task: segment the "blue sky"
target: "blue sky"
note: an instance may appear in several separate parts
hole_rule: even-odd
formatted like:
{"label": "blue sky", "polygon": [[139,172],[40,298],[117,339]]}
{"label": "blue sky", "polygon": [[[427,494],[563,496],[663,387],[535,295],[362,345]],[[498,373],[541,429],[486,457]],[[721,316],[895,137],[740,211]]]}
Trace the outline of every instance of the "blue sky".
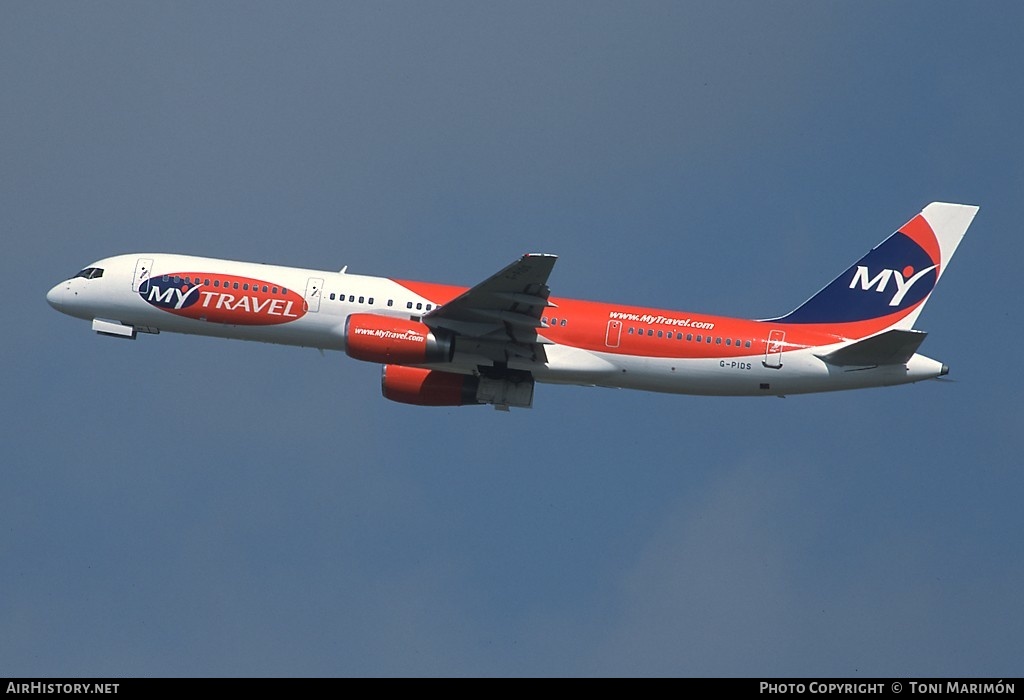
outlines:
{"label": "blue sky", "polygon": [[[1014,676],[1021,672],[1024,413],[1017,286],[1024,169],[1024,13],[1016,3],[89,3],[7,2],[0,9],[0,221],[7,261],[2,386],[8,413],[0,425],[5,484],[0,496],[0,675],[665,675]],[[531,411],[414,408],[386,402],[379,394],[379,368],[334,353],[166,334],[125,343],[101,337],[45,305],[45,290],[95,259],[123,252],[161,250],[472,285],[528,250],[560,254],[550,285],[557,295],[750,317],[785,314],[934,199],[979,204],[981,212],[917,325],[931,333],[921,351],[950,365],[952,382],[783,399],[705,398],[541,385]]]}

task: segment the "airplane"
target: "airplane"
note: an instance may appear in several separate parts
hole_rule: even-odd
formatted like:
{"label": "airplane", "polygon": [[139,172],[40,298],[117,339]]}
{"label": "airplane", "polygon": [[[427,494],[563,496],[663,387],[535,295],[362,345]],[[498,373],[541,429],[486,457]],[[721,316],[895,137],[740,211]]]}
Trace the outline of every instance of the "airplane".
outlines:
{"label": "airplane", "polygon": [[333,272],[165,253],[131,253],[98,260],[47,292],[47,302],[60,312],[90,321],[95,332],[105,336],[135,339],[138,334],[183,333],[343,351],[353,359],[382,364],[382,394],[392,401],[421,406],[491,405],[501,410],[532,407],[535,383],[586,385],[695,395],[776,396],[903,384],[946,376],[949,367],[916,352],[927,334],[913,326],[979,208],[935,201],[791,313],[773,318],[754,320],[552,297],[547,283],[557,256],[530,252],[472,288],[352,274],[346,268]]}

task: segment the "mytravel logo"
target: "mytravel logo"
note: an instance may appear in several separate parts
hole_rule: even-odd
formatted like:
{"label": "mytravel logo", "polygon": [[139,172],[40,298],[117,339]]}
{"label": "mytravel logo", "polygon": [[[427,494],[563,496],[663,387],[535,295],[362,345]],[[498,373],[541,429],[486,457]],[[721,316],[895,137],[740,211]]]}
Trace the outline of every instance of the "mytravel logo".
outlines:
{"label": "mytravel logo", "polygon": [[151,305],[176,315],[203,321],[235,325],[273,325],[291,322],[305,315],[304,297],[294,291],[262,280],[228,275],[182,272],[153,277],[140,287],[139,296]]}
{"label": "mytravel logo", "polygon": [[357,335],[362,335],[389,340],[396,340],[408,342],[423,343],[425,340],[425,334],[412,329],[406,329],[399,332],[387,329],[360,328],[356,327],[353,332]]}
{"label": "mytravel logo", "polygon": [[894,293],[888,304],[890,306],[899,306],[914,284],[938,266],[932,265],[915,273],[914,268],[908,265],[901,271],[893,269],[884,269],[872,278],[866,265],[857,265],[855,274],[849,286],[850,290],[858,287],[864,291],[872,290],[881,293],[885,291],[891,278],[894,283]]}

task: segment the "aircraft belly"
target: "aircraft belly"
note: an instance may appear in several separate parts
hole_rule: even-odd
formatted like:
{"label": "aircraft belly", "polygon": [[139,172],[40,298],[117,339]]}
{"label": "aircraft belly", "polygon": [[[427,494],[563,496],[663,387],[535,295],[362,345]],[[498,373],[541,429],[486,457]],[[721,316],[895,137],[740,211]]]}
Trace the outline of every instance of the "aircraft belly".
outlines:
{"label": "aircraft belly", "polygon": [[550,345],[545,347],[547,358],[546,363],[510,363],[510,367],[531,371],[537,380],[546,383],[559,383],[606,386],[618,386],[614,383],[620,370],[615,363],[601,353],[596,353],[564,345]]}
{"label": "aircraft belly", "polygon": [[757,358],[748,356],[730,358],[726,360],[714,358],[651,358],[631,356],[622,356],[617,386],[657,392],[702,395],[754,395],[765,392],[758,390],[763,370]]}
{"label": "aircraft belly", "polygon": [[[727,358],[657,358],[607,353],[587,353],[590,366],[600,366],[603,371],[587,373],[579,367],[549,363],[548,372],[535,372],[538,381],[550,383],[581,383],[658,392],[700,395],[750,396],[774,396],[907,383],[938,374],[938,364],[925,366],[911,376],[903,365],[865,368],[849,371],[838,370],[813,355],[810,350],[785,353],[781,368],[765,367],[762,355]],[[566,360],[577,360],[579,355],[567,355]]]}

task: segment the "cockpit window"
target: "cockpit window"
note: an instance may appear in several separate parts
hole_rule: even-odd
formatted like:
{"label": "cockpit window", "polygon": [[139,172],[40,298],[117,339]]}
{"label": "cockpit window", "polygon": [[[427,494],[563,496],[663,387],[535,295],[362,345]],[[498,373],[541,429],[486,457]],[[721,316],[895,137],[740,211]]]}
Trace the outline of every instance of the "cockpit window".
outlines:
{"label": "cockpit window", "polygon": [[87,279],[93,279],[98,278],[103,276],[104,269],[96,267],[83,269],[73,277],[81,277]]}

